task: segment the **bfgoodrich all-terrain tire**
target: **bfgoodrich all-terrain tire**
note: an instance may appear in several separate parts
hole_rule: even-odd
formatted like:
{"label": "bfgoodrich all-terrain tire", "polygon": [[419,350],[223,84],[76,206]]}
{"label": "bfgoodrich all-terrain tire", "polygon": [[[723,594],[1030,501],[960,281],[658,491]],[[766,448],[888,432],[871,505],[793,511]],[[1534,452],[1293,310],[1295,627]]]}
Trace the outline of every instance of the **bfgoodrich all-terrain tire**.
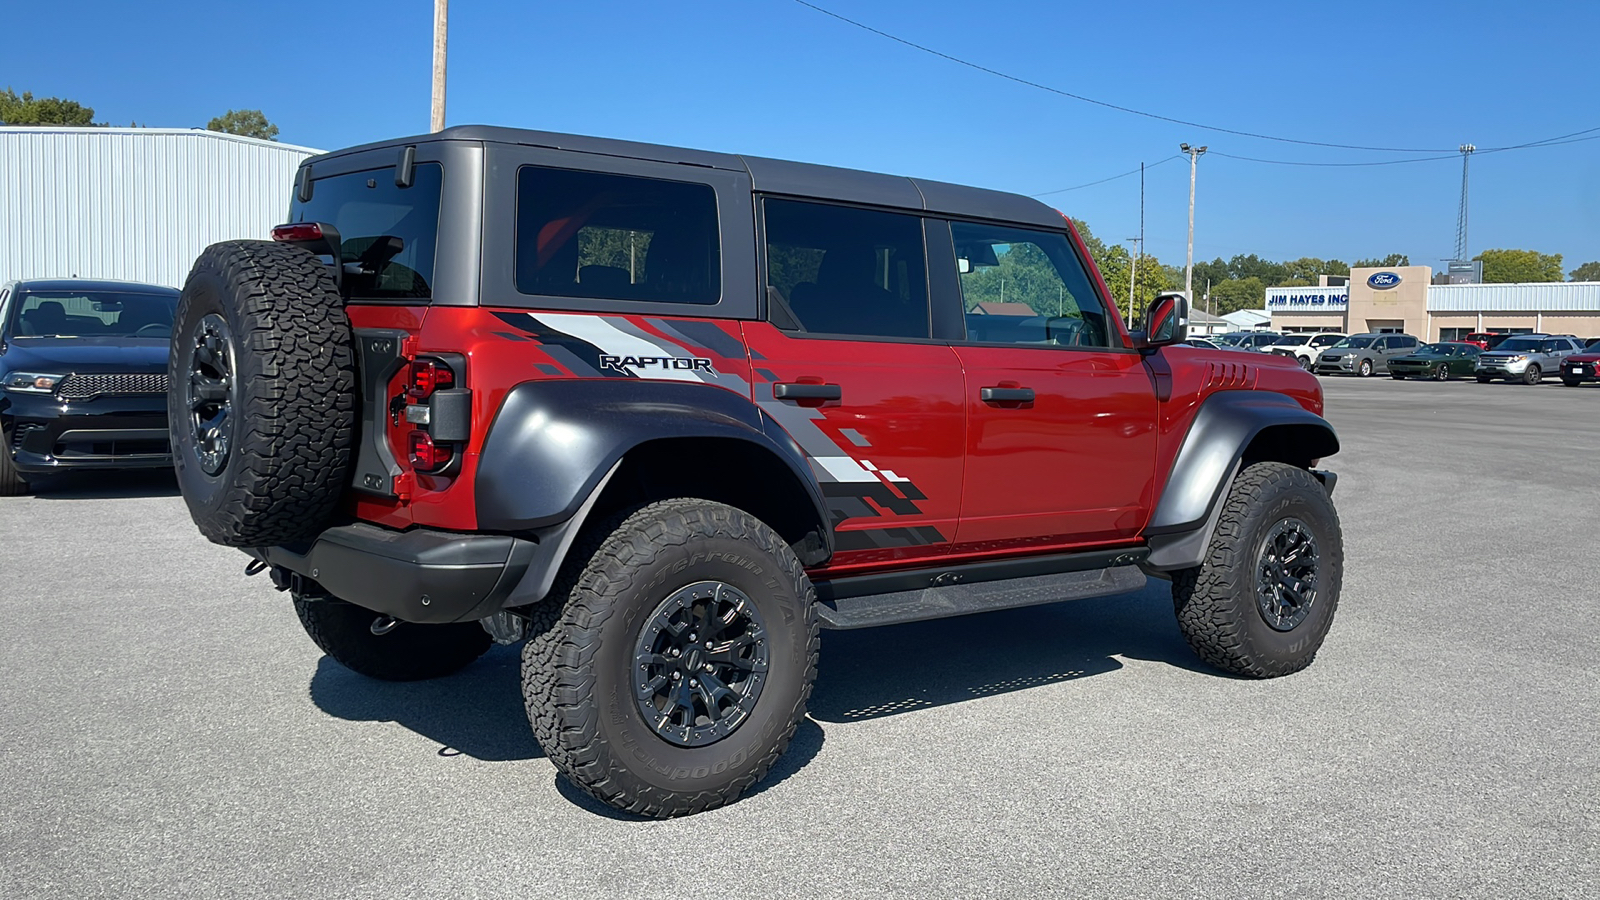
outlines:
{"label": "bfgoodrich all-terrain tire", "polygon": [[262,241],[235,241],[210,245],[195,262],[179,300],[170,358],[169,424],[178,483],[196,525],[211,541],[228,546],[257,547],[290,543],[316,535],[336,506],[347,480],[357,411],[355,354],[351,328],[329,268],[304,248]]}
{"label": "bfgoodrich all-terrain tire", "polygon": [[694,813],[733,801],[769,772],[803,718],[815,674],[819,643],[814,591],[792,549],[773,530],[746,512],[708,501],[681,499],[651,504],[601,530],[546,603],[561,604],[552,624],[529,640],[523,655],[524,694],[533,731],[547,755],[573,783],[602,801],[625,811],[659,817]]}
{"label": "bfgoodrich all-terrain tire", "polygon": [[1203,565],[1173,573],[1173,597],[1180,630],[1196,653],[1206,662],[1222,670],[1245,677],[1268,678],[1294,673],[1310,664],[1329,630],[1338,603],[1342,574],[1342,537],[1337,514],[1322,484],[1306,470],[1280,463],[1256,463],[1243,469],[1231,486]]}
{"label": "bfgoodrich all-terrain tire", "polygon": [[353,671],[373,678],[390,681],[409,681],[435,678],[453,673],[479,658],[490,646],[492,637],[477,623],[430,625],[399,623],[383,635],[373,634],[372,625],[379,615],[360,607],[330,598],[312,598],[295,595],[294,606],[302,624],[314,643],[330,657]]}

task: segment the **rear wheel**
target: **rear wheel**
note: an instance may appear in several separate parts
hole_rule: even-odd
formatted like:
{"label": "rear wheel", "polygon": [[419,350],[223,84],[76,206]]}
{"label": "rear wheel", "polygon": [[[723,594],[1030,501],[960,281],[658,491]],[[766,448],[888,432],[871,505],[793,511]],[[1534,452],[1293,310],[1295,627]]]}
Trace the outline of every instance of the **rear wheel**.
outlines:
{"label": "rear wheel", "polygon": [[308,635],[329,657],[357,673],[385,681],[411,681],[435,678],[450,674],[478,659],[489,648],[492,639],[478,622],[438,625],[399,623],[364,608],[331,598],[295,595],[293,599],[296,611]]}
{"label": "rear wheel", "polygon": [[1180,629],[1195,652],[1208,663],[1230,673],[1253,678],[1267,678],[1290,674],[1310,664],[1329,630],[1339,598],[1342,575],[1342,537],[1337,514],[1323,485],[1306,470],[1280,463],[1257,463],[1243,470],[1231,486],[1202,566],[1173,573],[1173,597]]}
{"label": "rear wheel", "polygon": [[1302,369],[1309,371],[1313,370],[1314,362],[1313,357],[1305,356],[1297,358],[1298,362]]}
{"label": "rear wheel", "polygon": [[1524,372],[1523,379],[1524,383],[1530,385],[1536,385],[1542,382],[1542,370],[1538,364],[1530,364]]}
{"label": "rear wheel", "polygon": [[0,496],[17,496],[26,494],[29,489],[28,482],[17,469],[10,453],[4,447],[0,445]]}
{"label": "rear wheel", "polygon": [[1438,381],[1447,381],[1450,377],[1449,365],[1445,363],[1440,363],[1433,372],[1433,378]]}
{"label": "rear wheel", "polygon": [[743,511],[708,501],[681,499],[653,503],[600,529],[546,603],[559,604],[547,629],[529,640],[523,655],[523,690],[530,722],[543,750],[569,780],[599,800],[626,811],[660,818],[693,813],[730,803],[766,775],[803,719],[816,668],[819,643],[814,591],[793,551],[772,529]]}

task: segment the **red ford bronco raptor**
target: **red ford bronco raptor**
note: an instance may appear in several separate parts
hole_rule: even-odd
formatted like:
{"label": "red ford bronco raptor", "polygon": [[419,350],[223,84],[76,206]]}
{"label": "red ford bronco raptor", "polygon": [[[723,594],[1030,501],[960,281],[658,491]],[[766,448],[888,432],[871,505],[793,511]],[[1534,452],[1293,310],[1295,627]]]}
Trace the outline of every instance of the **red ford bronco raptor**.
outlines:
{"label": "red ford bronco raptor", "polygon": [[1179,627],[1200,658],[1228,673],[1264,679],[1309,665],[1328,631],[1339,597],[1343,554],[1331,474],[1315,467],[1339,449],[1316,380],[1290,360],[1185,347],[1187,300],[1164,294],[1147,313],[1148,332],[1128,331],[1070,221],[1034,199],[971,187],[752,157],[504,128],[460,127],[318,156],[299,168],[290,218],[269,240],[217,243],[198,257],[182,293],[171,350],[170,418],[177,476],[194,521],[210,541],[241,548],[287,592],[310,638],[338,663],[377,679],[442,677],[471,663],[492,644],[521,642],[527,716],[545,753],[574,784],[614,807],[656,817],[692,813],[732,801],[766,775],[806,713],[823,628],[856,628],[1133,591],[1151,574],[1170,579]]}

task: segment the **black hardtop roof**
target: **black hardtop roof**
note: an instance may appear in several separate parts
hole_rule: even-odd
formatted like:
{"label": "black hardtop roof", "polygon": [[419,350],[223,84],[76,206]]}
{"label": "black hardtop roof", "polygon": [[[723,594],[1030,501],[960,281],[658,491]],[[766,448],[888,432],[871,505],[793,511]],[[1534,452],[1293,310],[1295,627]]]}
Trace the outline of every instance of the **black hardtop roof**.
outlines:
{"label": "black hardtop roof", "polygon": [[923,179],[821,165],[620,140],[495,126],[457,125],[434,134],[405,137],[348,148],[308,159],[307,164],[355,153],[440,140],[484,142],[542,147],[574,152],[747,172],[756,191],[845,201],[1012,222],[1060,229],[1064,223],[1060,213],[1038,200],[1017,194]]}
{"label": "black hardtop roof", "polygon": [[126,281],[101,279],[59,278],[46,279],[19,279],[12,284],[15,291],[112,291],[124,293],[155,293],[176,295],[180,293],[178,289],[163,285]]}

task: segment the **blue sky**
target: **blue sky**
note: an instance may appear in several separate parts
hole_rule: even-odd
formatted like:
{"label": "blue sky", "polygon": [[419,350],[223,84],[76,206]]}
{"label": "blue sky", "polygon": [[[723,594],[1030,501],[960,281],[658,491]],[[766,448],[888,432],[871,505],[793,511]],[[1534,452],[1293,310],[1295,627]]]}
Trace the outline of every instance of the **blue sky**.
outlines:
{"label": "blue sky", "polygon": [[[502,124],[741,152],[942,179],[1032,194],[1089,182],[1173,156],[1182,140],[1240,156],[1320,162],[1367,162],[1421,155],[1333,150],[1256,140],[1132,116],[1025,87],[904,47],[785,0],[572,3],[453,0],[448,122]],[[1508,146],[1600,126],[1599,3],[1347,2],[1338,4],[1229,2],[1124,4],[1002,0],[816,0],[817,4],[921,44],[1066,91],[1201,124],[1331,143],[1428,148]],[[177,0],[157,4],[17,2],[8,6],[0,85],[79,100],[112,124],[195,127],[229,108],[262,108],[290,143],[325,149],[424,131],[428,120],[432,0],[297,5]],[[1390,166],[1309,168],[1250,163],[1211,154],[1200,159],[1195,258],[1254,252],[1269,258],[1376,256],[1398,251],[1432,266],[1453,253],[1461,165],[1455,159]],[[1600,257],[1600,140],[1474,157],[1470,248],[1512,247],[1564,253],[1566,268]],[[1183,264],[1188,179],[1187,161],[1169,161],[1147,173],[1147,249],[1168,263]],[[1081,219],[1110,242],[1138,234],[1139,188],[1137,176],[1040,198]]]}

